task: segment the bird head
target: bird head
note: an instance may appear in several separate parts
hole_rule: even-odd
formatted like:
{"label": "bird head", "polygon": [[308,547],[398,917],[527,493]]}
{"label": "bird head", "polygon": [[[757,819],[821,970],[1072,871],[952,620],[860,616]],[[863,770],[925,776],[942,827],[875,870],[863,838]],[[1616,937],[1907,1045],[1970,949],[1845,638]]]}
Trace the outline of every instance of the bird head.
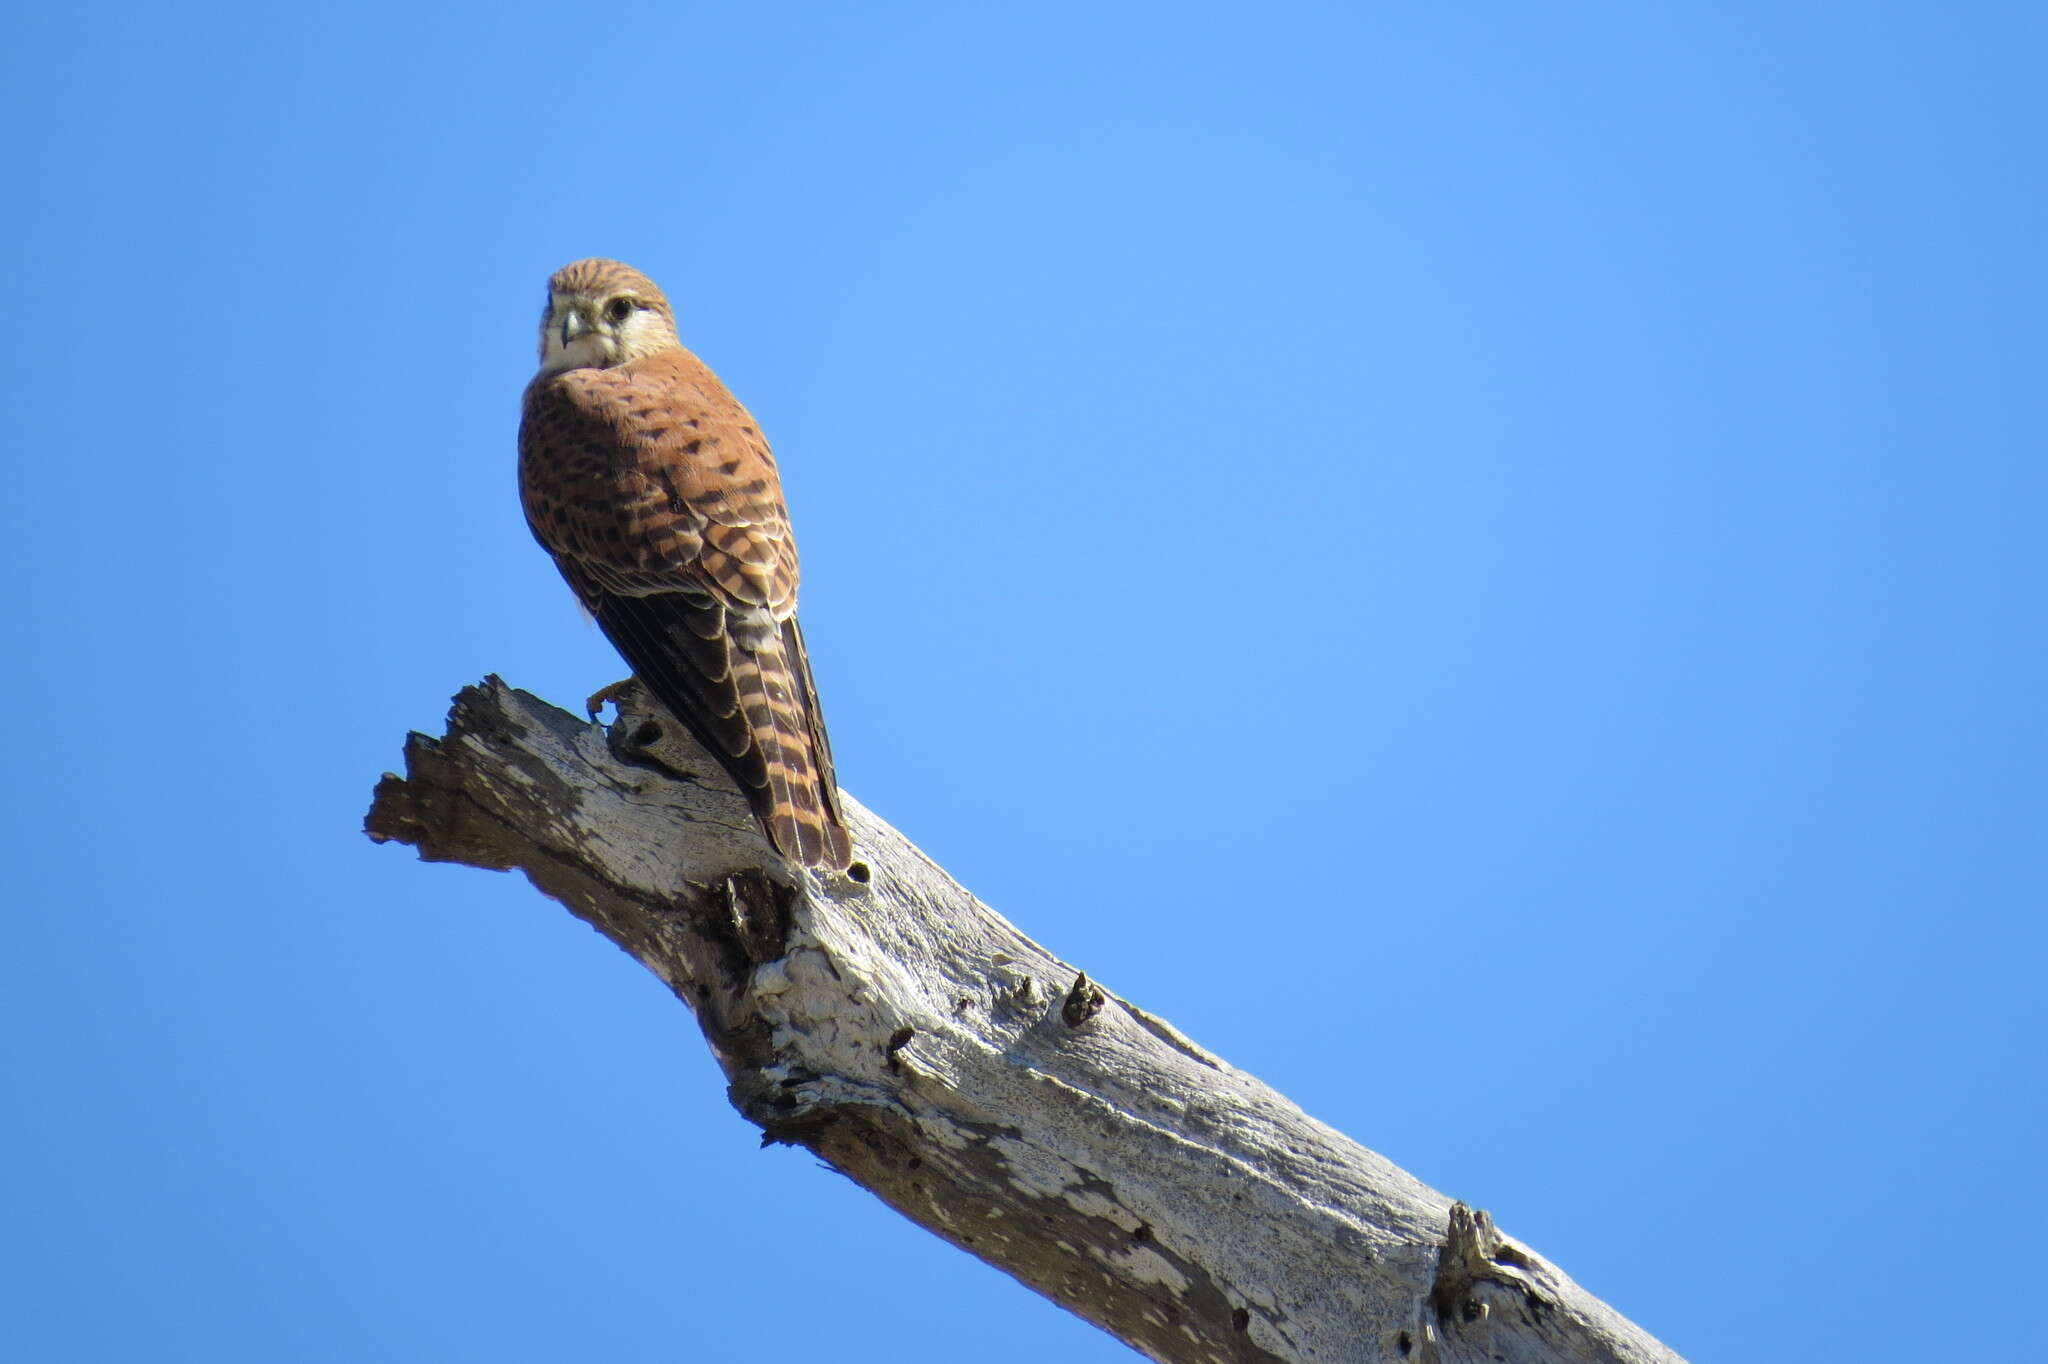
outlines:
{"label": "bird head", "polygon": [[671,307],[660,289],[642,273],[617,261],[592,258],[568,264],[551,276],[539,339],[540,371],[546,375],[579,368],[608,368],[679,346]]}

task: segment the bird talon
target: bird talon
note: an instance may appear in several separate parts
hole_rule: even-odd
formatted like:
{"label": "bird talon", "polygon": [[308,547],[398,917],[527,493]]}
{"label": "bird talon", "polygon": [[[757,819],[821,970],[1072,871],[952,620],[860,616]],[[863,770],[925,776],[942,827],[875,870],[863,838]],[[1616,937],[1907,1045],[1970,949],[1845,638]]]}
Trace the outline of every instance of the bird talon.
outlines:
{"label": "bird talon", "polygon": [[596,721],[603,707],[608,703],[618,707],[621,697],[627,694],[636,684],[636,678],[629,677],[603,687],[589,696],[585,703],[587,715],[592,721]]}

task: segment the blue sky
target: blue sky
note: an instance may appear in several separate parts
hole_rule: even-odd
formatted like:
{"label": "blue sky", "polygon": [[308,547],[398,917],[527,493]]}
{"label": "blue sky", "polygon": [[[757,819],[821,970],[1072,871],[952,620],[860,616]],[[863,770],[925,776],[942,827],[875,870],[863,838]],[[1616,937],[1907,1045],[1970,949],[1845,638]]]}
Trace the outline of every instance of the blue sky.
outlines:
{"label": "blue sky", "polygon": [[372,783],[458,687],[491,671],[567,705],[620,671],[522,527],[512,440],[546,273],[571,257],[615,254],[666,284],[685,332],[776,441],[806,557],[804,616],[846,786],[1037,939],[1538,1249],[1695,1361],[2048,1356],[2028,1260],[2008,1234],[2043,1214],[2043,360],[2041,10],[1988,4],[533,6],[406,7],[123,7],[12,15],[0,78],[12,139],[12,324],[0,332],[11,414],[9,758],[0,1273],[10,1339],[35,1360],[1126,1360],[1125,1349],[911,1227],[795,1150],[757,1151],[686,1014],[654,979],[515,878],[420,863],[357,832]]}

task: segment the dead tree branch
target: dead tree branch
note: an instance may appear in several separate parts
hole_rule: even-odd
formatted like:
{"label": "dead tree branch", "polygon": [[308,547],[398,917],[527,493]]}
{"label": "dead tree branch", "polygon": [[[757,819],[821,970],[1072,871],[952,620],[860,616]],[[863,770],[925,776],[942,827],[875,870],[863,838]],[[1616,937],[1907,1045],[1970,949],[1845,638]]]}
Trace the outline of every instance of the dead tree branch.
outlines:
{"label": "dead tree branch", "polygon": [[660,976],[693,1011],[729,1080],[730,1101],[771,1140],[804,1146],[908,1217],[1160,1361],[1623,1362],[1674,1361],[1678,1358],[1477,1213],[1440,1195],[1027,939],[856,802],[846,801],[860,863],[829,882],[796,875],[774,859],[718,767],[633,699],[609,733],[491,678],[457,696],[445,737],[410,736],[404,776],[381,781],[365,827],[373,839],[411,844],[427,859],[521,872]]}

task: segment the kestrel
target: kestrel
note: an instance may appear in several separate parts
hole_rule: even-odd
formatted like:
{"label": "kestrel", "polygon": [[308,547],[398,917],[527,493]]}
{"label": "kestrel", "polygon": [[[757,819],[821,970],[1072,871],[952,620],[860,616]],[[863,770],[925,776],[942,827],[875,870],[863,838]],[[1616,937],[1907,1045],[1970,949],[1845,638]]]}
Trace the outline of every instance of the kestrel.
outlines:
{"label": "kestrel", "polygon": [[797,864],[835,870],[848,866],[852,847],[840,811],[830,750],[797,617],[798,561],[773,457],[753,418],[705,364],[679,343],[671,307],[659,288],[641,273],[617,261],[588,258],[554,273],[541,326],[539,371],[525,391],[519,444],[522,499],[528,523],[586,609],[648,690],[717,758],[739,786],[776,849]]}

